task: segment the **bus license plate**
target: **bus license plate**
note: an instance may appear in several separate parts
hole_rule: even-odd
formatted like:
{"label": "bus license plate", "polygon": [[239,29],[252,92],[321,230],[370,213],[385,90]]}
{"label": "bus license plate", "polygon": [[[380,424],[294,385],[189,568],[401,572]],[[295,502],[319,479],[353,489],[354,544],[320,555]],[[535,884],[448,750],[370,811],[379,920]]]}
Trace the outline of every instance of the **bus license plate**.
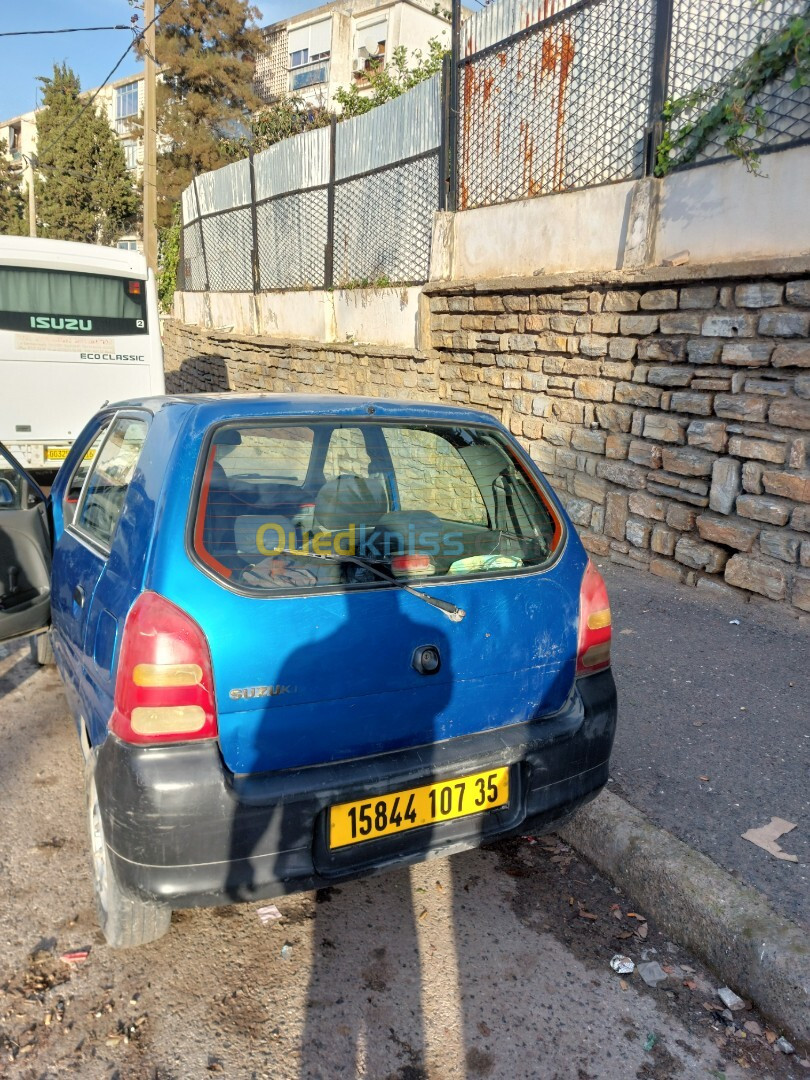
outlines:
{"label": "bus license plate", "polygon": [[509,800],[509,768],[502,767],[458,778],[331,807],[329,819],[329,847],[333,849],[448,820],[480,813],[487,810],[506,807]]}
{"label": "bus license plate", "polygon": [[70,447],[49,447],[46,448],[45,458],[49,461],[61,461],[65,459],[70,451]]}

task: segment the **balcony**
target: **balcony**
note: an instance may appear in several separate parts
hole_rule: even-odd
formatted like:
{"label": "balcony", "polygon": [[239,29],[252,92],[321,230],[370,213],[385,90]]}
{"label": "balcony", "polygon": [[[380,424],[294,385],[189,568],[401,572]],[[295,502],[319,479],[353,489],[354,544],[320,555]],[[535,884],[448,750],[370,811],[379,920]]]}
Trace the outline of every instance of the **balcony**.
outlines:
{"label": "balcony", "polygon": [[289,70],[289,88],[291,92],[297,92],[318,85],[327,83],[329,79],[330,59],[312,62]]}

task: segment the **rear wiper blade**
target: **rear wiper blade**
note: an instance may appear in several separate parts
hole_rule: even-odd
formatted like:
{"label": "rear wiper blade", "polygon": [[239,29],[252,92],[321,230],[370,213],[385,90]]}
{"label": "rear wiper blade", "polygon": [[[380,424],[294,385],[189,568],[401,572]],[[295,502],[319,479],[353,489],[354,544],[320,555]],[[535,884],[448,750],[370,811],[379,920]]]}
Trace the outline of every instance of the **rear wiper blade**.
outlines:
{"label": "rear wiper blade", "polygon": [[284,548],[279,553],[321,560],[329,562],[348,562],[366,569],[382,580],[406,591],[429,605],[441,611],[449,619],[454,622],[461,622],[466,615],[466,611],[451,603],[436,598],[413,587],[403,580],[382,571],[370,561],[358,556],[321,553]]}

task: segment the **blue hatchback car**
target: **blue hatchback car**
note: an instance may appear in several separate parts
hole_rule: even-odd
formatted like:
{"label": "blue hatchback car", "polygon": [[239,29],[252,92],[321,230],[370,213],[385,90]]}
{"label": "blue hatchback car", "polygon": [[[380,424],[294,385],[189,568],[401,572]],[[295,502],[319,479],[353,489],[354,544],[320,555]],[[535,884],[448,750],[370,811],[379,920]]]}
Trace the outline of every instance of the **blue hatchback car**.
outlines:
{"label": "blue hatchback car", "polygon": [[[550,486],[511,435],[489,415],[455,407],[345,397],[198,395],[125,402],[99,411],[78,438],[46,498],[5,452],[0,467],[0,640],[46,630],[76,722],[86,762],[88,816],[99,920],[111,946],[130,946],[153,940],[168,930],[172,909],[278,896],[473,847],[497,837],[552,829],[605,785],[616,720],[616,691],[610,668],[610,611],[605,587]],[[45,660],[47,636],[36,638]]]}

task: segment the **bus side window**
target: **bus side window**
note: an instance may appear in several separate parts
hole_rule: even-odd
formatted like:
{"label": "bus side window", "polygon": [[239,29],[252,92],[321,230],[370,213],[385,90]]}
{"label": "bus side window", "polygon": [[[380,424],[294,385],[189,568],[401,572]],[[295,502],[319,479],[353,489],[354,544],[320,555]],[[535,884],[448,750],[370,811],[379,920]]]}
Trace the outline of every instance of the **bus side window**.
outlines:
{"label": "bus side window", "polygon": [[63,503],[63,515],[65,526],[71,524],[74,518],[77,504],[88,472],[107,430],[108,424],[104,424],[97,434],[84,456],[76,467],[69,483]]}

